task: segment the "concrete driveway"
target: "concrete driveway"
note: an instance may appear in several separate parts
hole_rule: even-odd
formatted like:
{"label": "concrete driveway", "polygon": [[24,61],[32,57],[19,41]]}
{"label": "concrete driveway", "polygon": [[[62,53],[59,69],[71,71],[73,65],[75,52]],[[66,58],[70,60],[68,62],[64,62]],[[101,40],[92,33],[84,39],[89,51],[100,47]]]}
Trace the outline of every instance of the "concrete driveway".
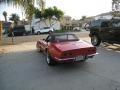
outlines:
{"label": "concrete driveway", "polygon": [[[57,64],[56,66],[52,67],[48,66],[45,60],[46,58],[44,54],[40,53],[37,52],[35,46],[35,42],[31,43],[25,43],[17,45],[2,47],[0,48],[2,48],[4,52],[0,55],[0,90],[120,90],[120,54],[119,49],[113,49],[115,48],[110,47],[110,45],[103,46],[98,47],[98,51],[99,55],[97,55],[92,59],[90,59],[84,63],[63,64]],[[119,48],[119,46],[115,46],[117,47]]]}

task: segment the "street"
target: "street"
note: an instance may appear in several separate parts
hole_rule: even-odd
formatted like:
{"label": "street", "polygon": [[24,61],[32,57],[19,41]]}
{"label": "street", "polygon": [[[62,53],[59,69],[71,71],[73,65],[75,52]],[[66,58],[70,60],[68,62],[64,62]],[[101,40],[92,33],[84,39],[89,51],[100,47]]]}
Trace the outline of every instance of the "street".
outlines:
{"label": "street", "polygon": [[105,46],[101,46],[97,48],[98,55],[91,59],[89,59],[85,62],[74,63],[64,64],[56,64],[58,65],[52,67],[48,66],[45,60],[45,55],[36,51],[35,46],[33,47],[35,48],[28,50],[24,51],[7,53],[0,55],[0,90],[120,90],[120,52],[116,50],[106,48]]}

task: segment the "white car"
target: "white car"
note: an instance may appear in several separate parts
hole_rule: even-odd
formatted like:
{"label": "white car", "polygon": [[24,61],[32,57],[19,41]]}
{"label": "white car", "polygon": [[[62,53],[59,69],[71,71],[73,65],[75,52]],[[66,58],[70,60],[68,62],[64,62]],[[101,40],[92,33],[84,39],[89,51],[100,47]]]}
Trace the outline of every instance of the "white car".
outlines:
{"label": "white car", "polygon": [[42,33],[50,33],[54,31],[53,28],[47,27],[45,27],[38,30],[35,30],[34,33],[38,35],[40,35]]}

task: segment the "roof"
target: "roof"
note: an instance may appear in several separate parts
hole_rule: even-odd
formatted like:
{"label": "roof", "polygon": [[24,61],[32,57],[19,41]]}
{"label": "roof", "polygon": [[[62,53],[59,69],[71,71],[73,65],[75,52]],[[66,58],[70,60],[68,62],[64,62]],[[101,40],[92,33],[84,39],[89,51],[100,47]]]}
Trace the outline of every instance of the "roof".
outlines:
{"label": "roof", "polygon": [[102,16],[111,15],[111,12],[107,12],[105,13],[104,13],[96,15],[97,16]]}
{"label": "roof", "polygon": [[92,20],[95,21],[120,21],[120,19],[99,19],[97,20]]}

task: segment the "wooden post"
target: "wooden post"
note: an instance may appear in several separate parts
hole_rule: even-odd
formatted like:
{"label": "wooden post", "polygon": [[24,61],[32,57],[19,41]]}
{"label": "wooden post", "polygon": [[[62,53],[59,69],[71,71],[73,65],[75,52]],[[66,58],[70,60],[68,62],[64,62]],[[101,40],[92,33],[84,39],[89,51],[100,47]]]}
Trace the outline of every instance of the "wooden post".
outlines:
{"label": "wooden post", "polygon": [[2,45],[2,21],[0,21],[0,45]]}

